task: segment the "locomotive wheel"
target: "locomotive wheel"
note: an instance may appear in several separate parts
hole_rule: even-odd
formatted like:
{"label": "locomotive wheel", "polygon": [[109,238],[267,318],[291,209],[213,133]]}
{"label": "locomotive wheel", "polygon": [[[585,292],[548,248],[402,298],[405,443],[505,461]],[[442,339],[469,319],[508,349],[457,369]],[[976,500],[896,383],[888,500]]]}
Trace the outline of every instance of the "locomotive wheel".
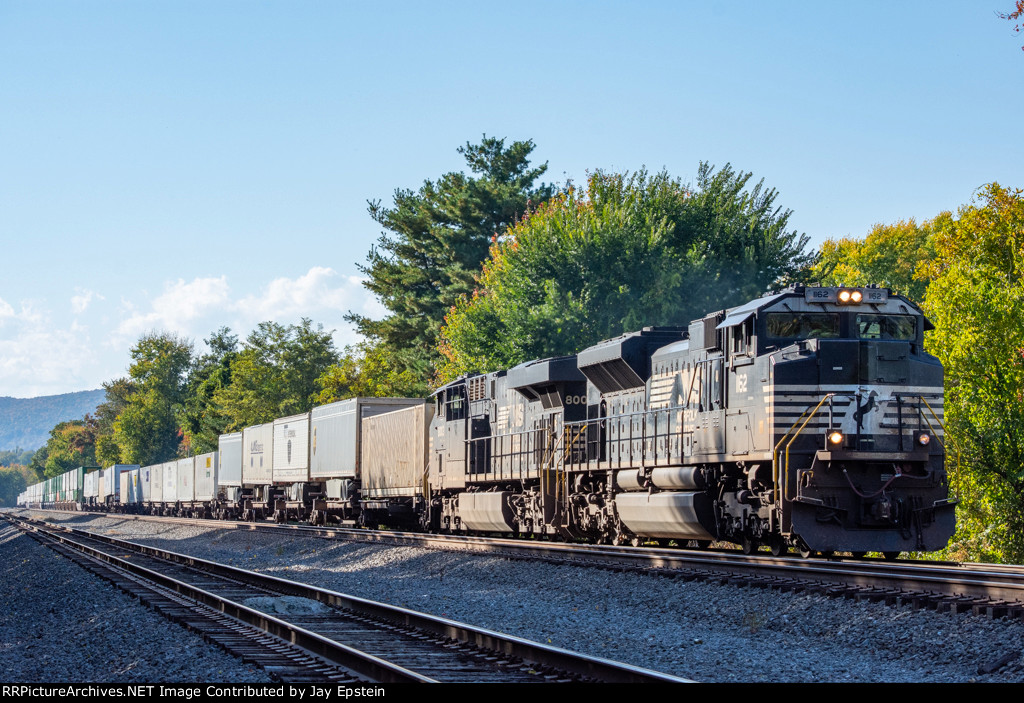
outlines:
{"label": "locomotive wheel", "polygon": [[779,536],[773,536],[769,545],[771,554],[776,557],[784,555],[788,553],[789,549],[784,539]]}
{"label": "locomotive wheel", "polygon": [[757,543],[750,537],[745,534],[742,539],[741,546],[742,551],[745,555],[749,555],[753,553],[757,550]]}
{"label": "locomotive wheel", "polygon": [[798,544],[797,548],[799,555],[803,558],[809,558],[815,554],[814,550],[810,549],[802,540]]}
{"label": "locomotive wheel", "polygon": [[893,561],[897,559],[902,552],[896,551],[887,551],[882,553],[883,557],[886,561]]}

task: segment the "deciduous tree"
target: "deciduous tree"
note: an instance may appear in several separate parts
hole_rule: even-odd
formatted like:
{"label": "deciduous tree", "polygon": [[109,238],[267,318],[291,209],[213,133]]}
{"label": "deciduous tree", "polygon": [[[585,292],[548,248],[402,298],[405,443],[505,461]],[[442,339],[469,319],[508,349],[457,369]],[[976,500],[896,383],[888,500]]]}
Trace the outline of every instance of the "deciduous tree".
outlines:
{"label": "deciduous tree", "polygon": [[43,460],[43,475],[48,478],[57,476],[77,467],[96,464],[95,447],[95,436],[93,430],[85,420],[74,420],[58,423],[50,432],[50,436],[45,447],[46,451]]}
{"label": "deciduous tree", "polygon": [[184,444],[191,453],[198,454],[217,450],[219,437],[231,423],[231,419],[215,400],[216,393],[231,384],[231,365],[238,355],[238,338],[226,327],[222,327],[205,340],[210,352],[195,358],[188,374],[185,397],[180,416],[184,439]]}
{"label": "deciduous tree", "polygon": [[119,463],[146,465],[168,460],[176,456],[182,435],[176,418],[185,397],[185,377],[192,360],[192,343],[171,333],[154,333],[143,336],[130,351],[132,362],[129,368],[128,385],[130,389],[113,423],[112,444],[117,447]]}
{"label": "deciduous tree", "polygon": [[273,322],[263,322],[249,335],[242,348],[230,362],[230,383],[214,391],[213,399],[229,422],[225,429],[232,431],[278,418],[310,410],[322,389],[317,381],[338,359],[330,332],[324,332],[321,324],[314,326],[310,319],[303,319],[299,325],[284,326]]}
{"label": "deciduous tree", "polygon": [[819,261],[811,271],[811,278],[825,285],[855,285],[878,284],[886,286],[919,302],[923,300],[928,281],[924,273],[926,266],[935,256],[931,238],[936,227],[943,226],[950,217],[950,213],[943,213],[919,226],[914,219],[900,221],[892,225],[876,224],[864,239],[848,237],[827,240],[822,246]]}
{"label": "deciduous tree", "polygon": [[361,344],[347,347],[340,361],[328,368],[319,380],[322,390],[318,397],[318,403],[324,404],[352,397],[418,397],[423,388],[410,370],[401,368],[393,360],[393,355],[385,344]]}
{"label": "deciduous tree", "polygon": [[945,416],[948,456],[954,470],[958,469],[962,501],[958,515],[958,546],[971,558],[1008,560],[1019,563],[1024,559],[1024,197],[1021,190],[1012,190],[993,183],[981,188],[973,201],[936,227],[934,239],[936,257],[925,270],[931,278],[924,305],[936,329],[929,334],[928,349],[942,360],[945,370]]}
{"label": "deciduous tree", "polygon": [[600,340],[650,325],[683,324],[708,312],[739,304],[787,281],[813,262],[813,255],[804,252],[808,237],[786,229],[791,212],[776,205],[777,193],[759,182],[749,189],[751,174],[701,163],[695,185],[690,187],[664,172],[652,176],[643,171],[631,174],[597,173],[589,178],[586,190],[570,188],[522,219],[494,243],[477,291],[460,299],[447,316],[440,349],[446,361],[438,379],[444,381],[463,373],[506,368],[529,359],[571,353]]}
{"label": "deciduous tree", "polygon": [[[997,13],[999,17],[1017,23],[1014,28],[1015,32],[1020,33],[1024,28],[1024,24],[1020,21],[1023,16],[1024,18],[1024,0],[1016,0],[1015,7],[1013,11],[1006,13]],[[1024,50],[1024,46],[1022,46],[1022,50]]]}

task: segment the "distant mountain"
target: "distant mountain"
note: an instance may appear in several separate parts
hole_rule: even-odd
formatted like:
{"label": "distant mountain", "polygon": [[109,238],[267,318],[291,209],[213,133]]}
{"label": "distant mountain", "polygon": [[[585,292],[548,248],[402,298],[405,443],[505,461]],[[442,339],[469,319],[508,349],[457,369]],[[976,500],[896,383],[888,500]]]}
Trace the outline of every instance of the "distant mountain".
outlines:
{"label": "distant mountain", "polygon": [[0,450],[12,450],[19,446],[22,450],[34,450],[44,445],[49,437],[50,430],[59,422],[80,419],[88,413],[94,413],[96,407],[105,400],[105,392],[101,389],[56,395],[27,398],[0,397]]}

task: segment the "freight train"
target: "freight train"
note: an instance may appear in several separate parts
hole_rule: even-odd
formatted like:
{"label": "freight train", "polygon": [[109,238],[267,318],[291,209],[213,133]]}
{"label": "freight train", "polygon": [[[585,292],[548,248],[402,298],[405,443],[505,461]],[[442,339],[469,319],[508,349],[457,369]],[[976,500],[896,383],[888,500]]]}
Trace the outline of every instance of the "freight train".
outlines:
{"label": "freight train", "polygon": [[489,533],[605,543],[707,545],[716,540],[736,543],[747,553],[766,545],[772,553],[881,552],[891,558],[902,552],[943,549],[954,532],[954,501],[943,462],[943,367],[924,350],[923,335],[931,326],[915,303],[885,288],[794,286],[737,307],[712,313],[683,327],[652,327],[604,341],[573,355],[528,362],[507,370],[464,376],[437,389],[430,400],[403,398],[354,398],[221,436],[217,452],[146,467],[118,466],[90,473],[81,468],[25,491],[19,503],[249,520],[272,519],[419,529],[455,533]]}

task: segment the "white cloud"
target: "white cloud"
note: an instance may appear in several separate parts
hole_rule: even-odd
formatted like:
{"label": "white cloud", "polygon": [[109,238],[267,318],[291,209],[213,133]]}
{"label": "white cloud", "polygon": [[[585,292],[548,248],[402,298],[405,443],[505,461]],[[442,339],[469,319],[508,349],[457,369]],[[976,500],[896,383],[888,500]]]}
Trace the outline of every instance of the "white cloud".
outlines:
{"label": "white cloud", "polygon": [[293,324],[306,317],[334,332],[335,343],[340,347],[357,342],[358,334],[343,317],[351,310],[372,317],[378,317],[387,312],[363,286],[364,277],[342,275],[328,267],[315,266],[296,278],[281,277],[272,280],[255,293],[235,297],[226,276],[197,278],[187,282],[182,279],[165,284],[163,292],[147,304],[121,298],[122,319],[106,344],[115,349],[127,349],[140,335],[153,330],[163,330],[200,340],[222,326],[230,326],[242,339],[260,322],[269,320],[284,324]]}
{"label": "white cloud", "polygon": [[[308,311],[315,309],[345,313],[350,309],[361,288],[361,280],[356,277],[340,277],[333,269],[324,267],[313,267],[306,274],[295,279],[283,278],[274,279],[259,295],[249,295],[237,302],[235,308],[247,318],[265,320],[303,316],[311,317]],[[334,285],[340,280],[340,285]]]}
{"label": "white cloud", "polygon": [[[376,319],[387,312],[363,286],[363,277],[342,275],[332,269],[318,266],[295,278],[282,277],[271,280],[255,293],[233,294],[226,275],[166,281],[158,295],[147,300],[128,291],[120,291],[120,301],[113,320],[107,319],[110,309],[95,303],[105,298],[95,291],[79,288],[71,299],[70,309],[62,305],[58,316],[41,303],[23,300],[15,303],[0,299],[0,395],[33,396],[99,387],[101,383],[126,372],[129,350],[142,334],[155,330],[166,331],[199,341],[222,326],[229,326],[242,339],[262,321],[271,320],[288,326],[306,316],[331,331],[338,348],[360,341],[357,331],[343,317],[350,310]],[[249,281],[231,281],[238,288]]]}
{"label": "white cloud", "polygon": [[350,309],[372,317],[383,314],[384,308],[362,283],[366,278],[342,275],[333,269],[322,266],[314,266],[297,278],[274,278],[256,295],[248,295],[232,306],[239,318],[236,324],[238,329],[251,329],[264,320],[271,320],[285,324],[298,322],[300,318],[307,317],[334,331],[334,342],[340,348],[359,341],[359,335],[345,317]]}
{"label": "white cloud", "polygon": [[79,288],[76,288],[76,295],[72,296],[71,301],[72,312],[77,315],[84,313],[89,306],[93,299],[100,300],[104,300],[103,296],[91,290]]}
{"label": "white cloud", "polygon": [[62,328],[52,320],[50,313],[33,303],[22,301],[21,312],[16,313],[10,305],[0,300],[0,318],[9,323],[5,328],[5,334],[0,340],[0,395],[27,397],[95,388],[99,387],[102,377],[96,368],[99,359],[90,340],[88,328],[73,322],[66,328]]}
{"label": "white cloud", "polygon": [[137,308],[132,302],[122,299],[122,307],[131,314],[118,324],[113,341],[115,345],[123,345],[125,341],[133,339],[150,330],[166,330],[187,335],[194,332],[193,323],[213,313],[228,308],[230,303],[229,288],[226,276],[215,278],[197,278],[187,283],[182,279],[165,284],[164,292],[152,301],[149,312],[136,312]]}
{"label": "white cloud", "polygon": [[364,277],[340,275],[330,267],[312,267],[306,274],[293,279],[282,277],[273,280],[257,294],[244,296],[233,307],[238,319],[236,323],[237,329],[251,330],[261,321],[270,320],[284,324],[292,324],[305,317],[323,325],[325,329],[334,330],[333,338],[339,349],[359,341],[359,336],[352,325],[343,319],[350,310],[373,317],[380,317],[386,311],[363,285]]}

